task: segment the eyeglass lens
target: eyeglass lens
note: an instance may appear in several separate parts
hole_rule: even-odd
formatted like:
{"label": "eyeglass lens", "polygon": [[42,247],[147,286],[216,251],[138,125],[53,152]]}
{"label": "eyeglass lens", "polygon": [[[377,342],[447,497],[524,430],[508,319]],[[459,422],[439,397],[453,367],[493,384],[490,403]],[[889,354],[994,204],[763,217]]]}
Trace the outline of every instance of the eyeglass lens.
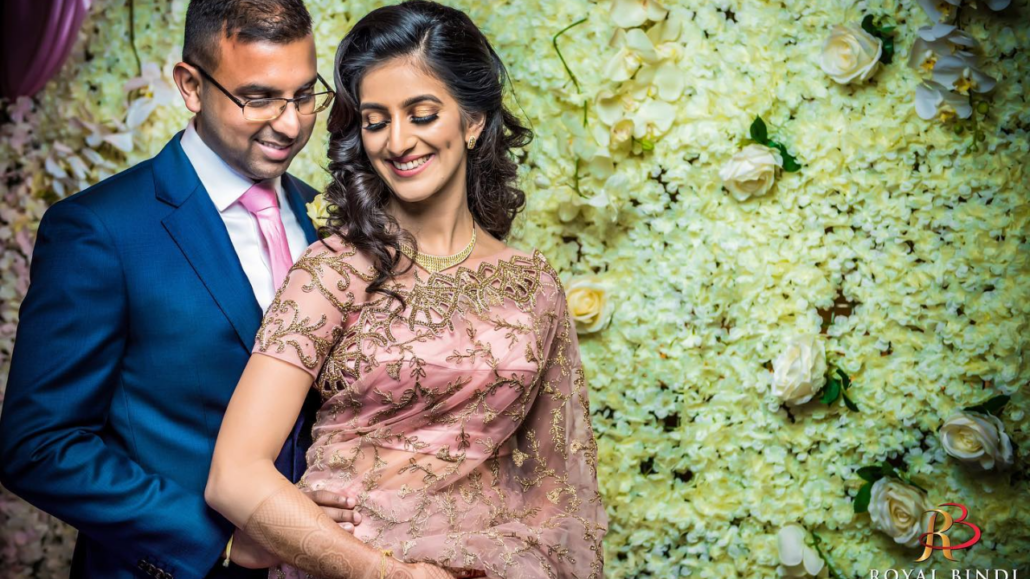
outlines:
{"label": "eyeglass lens", "polygon": [[[243,111],[245,116],[248,120],[272,120],[283,113],[289,101],[283,98],[252,99],[245,104]],[[333,97],[333,93],[321,93],[313,95],[307,95],[294,100],[299,113],[309,115],[320,112],[328,107]]]}

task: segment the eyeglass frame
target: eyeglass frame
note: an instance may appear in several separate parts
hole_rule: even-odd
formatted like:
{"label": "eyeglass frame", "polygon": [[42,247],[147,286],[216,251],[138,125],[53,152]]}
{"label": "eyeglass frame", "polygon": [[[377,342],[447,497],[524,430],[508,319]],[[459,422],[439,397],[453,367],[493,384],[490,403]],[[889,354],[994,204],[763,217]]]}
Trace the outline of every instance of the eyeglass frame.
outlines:
{"label": "eyeglass frame", "polygon": [[[316,72],[316,79],[321,82],[327,91],[292,98],[278,97],[264,97],[252,99],[241,100],[223,86],[201,67],[188,61],[183,61],[187,64],[196,69],[228,98],[241,109],[241,112],[246,120],[253,122],[268,122],[276,119],[283,114],[291,102],[294,103],[298,113],[307,116],[312,116],[322,111],[317,111],[310,113],[302,113],[297,102],[302,99],[309,98],[315,99],[321,95],[329,95],[329,103],[335,98],[335,93],[332,89],[319,73]],[[253,101],[268,100],[285,101],[278,114],[272,118],[259,120],[247,119],[245,115],[245,106]]]}

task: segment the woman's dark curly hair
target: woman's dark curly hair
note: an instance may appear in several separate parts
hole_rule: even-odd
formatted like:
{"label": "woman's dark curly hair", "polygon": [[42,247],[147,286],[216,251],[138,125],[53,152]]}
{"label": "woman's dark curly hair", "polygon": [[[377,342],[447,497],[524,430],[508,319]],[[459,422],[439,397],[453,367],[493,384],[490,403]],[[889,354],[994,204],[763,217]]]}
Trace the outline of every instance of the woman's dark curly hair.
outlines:
{"label": "woman's dark curly hair", "polygon": [[418,250],[415,238],[384,210],[391,192],[370,162],[362,144],[359,90],[361,79],[372,69],[398,57],[408,58],[441,81],[460,106],[464,126],[475,115],[482,115],[486,123],[474,149],[467,152],[466,180],[468,205],[477,224],[499,239],[506,239],[514,219],[525,205],[525,194],[516,186],[517,166],[511,149],[526,146],[534,135],[503,105],[504,83],[509,80],[506,68],[484,35],[464,12],[429,1],[414,0],[379,8],[364,16],[340,42],[335,59],[336,97],[329,118],[329,171],[333,178],[324,195],[329,205],[327,224],[320,229],[320,234],[336,234],[370,257],[378,275],[367,289],[402,300],[399,295],[383,286],[399,272],[402,241]]}

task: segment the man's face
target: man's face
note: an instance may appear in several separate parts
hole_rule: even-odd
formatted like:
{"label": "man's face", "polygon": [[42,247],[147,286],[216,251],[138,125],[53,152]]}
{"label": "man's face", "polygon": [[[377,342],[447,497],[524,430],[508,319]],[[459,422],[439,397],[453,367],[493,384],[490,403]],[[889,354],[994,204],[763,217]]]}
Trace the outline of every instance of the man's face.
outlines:
{"label": "man's face", "polygon": [[[294,103],[289,104],[280,116],[270,121],[252,121],[244,118],[243,111],[206,78],[201,77],[197,118],[197,130],[206,143],[233,168],[245,176],[255,180],[274,178],[285,173],[296,154],[305,146],[313,130],[316,116],[299,114]],[[233,39],[220,38],[217,69],[206,71],[233,95],[245,103],[248,99],[275,97],[291,98],[325,90],[316,79],[316,58],[313,37],[309,36],[287,44],[279,44],[263,41],[241,43]]]}

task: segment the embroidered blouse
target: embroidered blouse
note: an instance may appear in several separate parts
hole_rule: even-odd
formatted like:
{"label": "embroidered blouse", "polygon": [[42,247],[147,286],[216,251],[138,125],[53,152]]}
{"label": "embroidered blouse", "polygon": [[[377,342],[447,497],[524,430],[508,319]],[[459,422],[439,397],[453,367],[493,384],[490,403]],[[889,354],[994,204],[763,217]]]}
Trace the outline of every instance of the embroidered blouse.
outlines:
{"label": "embroidered blouse", "polygon": [[[307,469],[297,486],[355,494],[362,518],[354,536],[407,562],[427,561],[450,569],[477,569],[499,578],[603,578],[603,538],[608,522],[597,486],[597,449],[591,426],[587,389],[574,326],[558,274],[537,249],[531,255],[509,247],[494,255],[469,259],[455,268],[430,275],[416,267],[388,284],[406,303],[365,290],[376,274],[366,256],[335,234],[310,246],[293,266],[263,318],[253,352],[277,358],[309,372],[323,402],[313,426],[313,444],[307,454]],[[307,575],[285,565],[270,571],[270,577],[300,578]]]}

